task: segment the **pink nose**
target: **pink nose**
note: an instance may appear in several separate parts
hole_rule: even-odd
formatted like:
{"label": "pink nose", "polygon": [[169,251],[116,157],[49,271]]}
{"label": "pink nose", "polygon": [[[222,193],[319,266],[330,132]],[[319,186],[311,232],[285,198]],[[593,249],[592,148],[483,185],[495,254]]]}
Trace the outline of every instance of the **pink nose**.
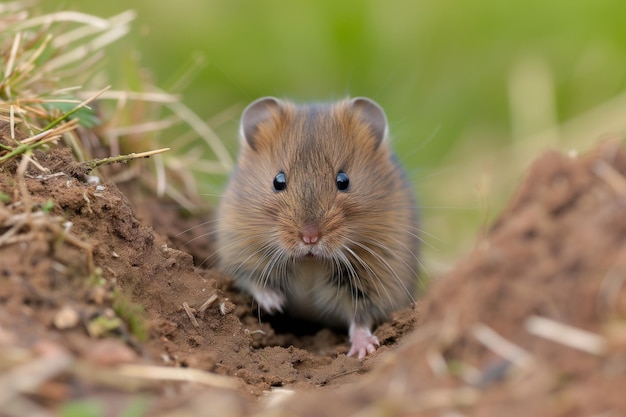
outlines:
{"label": "pink nose", "polygon": [[306,225],[302,230],[302,239],[304,243],[309,244],[315,244],[319,241],[320,235],[319,231],[316,226],[310,225]]}

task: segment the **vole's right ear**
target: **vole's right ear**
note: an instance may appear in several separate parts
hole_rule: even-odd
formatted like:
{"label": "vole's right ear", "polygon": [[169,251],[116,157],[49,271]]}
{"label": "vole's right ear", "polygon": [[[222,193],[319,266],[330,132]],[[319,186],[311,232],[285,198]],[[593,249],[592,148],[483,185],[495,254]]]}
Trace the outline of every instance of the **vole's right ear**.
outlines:
{"label": "vole's right ear", "polygon": [[239,135],[242,146],[247,144],[253,149],[255,149],[255,138],[258,132],[260,124],[267,121],[274,120],[278,117],[281,111],[281,104],[279,100],[273,97],[263,97],[252,102],[244,111],[241,118]]}

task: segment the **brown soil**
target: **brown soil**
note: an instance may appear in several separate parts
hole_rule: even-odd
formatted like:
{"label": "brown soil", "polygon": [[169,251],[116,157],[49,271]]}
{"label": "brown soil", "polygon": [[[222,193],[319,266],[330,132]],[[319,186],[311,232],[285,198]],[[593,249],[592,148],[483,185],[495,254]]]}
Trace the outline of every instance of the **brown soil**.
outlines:
{"label": "brown soil", "polygon": [[[473,251],[448,275],[437,279],[417,307],[399,312],[374,331],[383,344],[376,354],[363,360],[346,357],[349,344],[344,332],[310,327],[305,323],[261,317],[249,298],[234,291],[226,277],[211,269],[193,267],[195,263],[210,266],[210,225],[195,217],[182,217],[177,207],[142,197],[137,187],[125,191],[133,197],[133,206],[115,184],[105,183],[104,188],[84,183],[67,173],[74,161],[69,150],[56,148],[35,157],[50,173],[41,173],[32,163],[23,177],[14,163],[0,166],[0,220],[0,415],[20,415],[33,410],[57,414],[61,404],[91,397],[100,403],[101,415],[117,415],[145,397],[147,405],[134,415],[208,414],[229,416],[252,415],[438,415],[621,415],[626,412],[626,321],[626,292],[622,290],[626,263],[626,178],[626,151],[618,143],[606,143],[585,157],[569,157],[550,151],[535,162],[510,205]],[[591,333],[591,347],[551,329],[557,340],[552,342],[530,330],[529,318],[537,316]],[[150,364],[183,370],[176,378],[157,370],[153,381],[148,374]],[[215,374],[227,377],[213,381],[204,377]],[[491,341],[494,332],[506,341]],[[215,299],[206,309],[200,308],[208,299]],[[146,365],[138,369],[127,367],[129,363]]]}

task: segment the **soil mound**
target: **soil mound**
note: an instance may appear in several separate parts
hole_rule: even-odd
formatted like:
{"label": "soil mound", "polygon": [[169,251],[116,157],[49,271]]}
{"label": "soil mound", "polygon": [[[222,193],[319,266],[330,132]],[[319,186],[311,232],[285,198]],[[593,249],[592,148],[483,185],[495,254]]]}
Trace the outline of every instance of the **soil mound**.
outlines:
{"label": "soil mound", "polygon": [[[626,384],[626,291],[623,286],[626,275],[626,150],[617,142],[608,142],[583,157],[567,156],[554,152],[545,153],[531,166],[519,190],[499,219],[471,253],[459,262],[451,273],[435,281],[422,302],[422,315],[416,331],[361,382],[340,392],[317,394],[290,402],[287,407],[297,415],[396,415],[557,416],[626,414],[626,398],[623,391]],[[338,404],[322,413],[311,413],[315,404]]]}

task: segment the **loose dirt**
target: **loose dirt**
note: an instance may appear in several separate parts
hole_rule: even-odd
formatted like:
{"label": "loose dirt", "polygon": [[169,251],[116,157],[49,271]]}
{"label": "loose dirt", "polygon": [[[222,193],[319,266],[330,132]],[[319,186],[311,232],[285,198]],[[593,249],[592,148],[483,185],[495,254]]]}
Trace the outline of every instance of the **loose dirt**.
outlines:
{"label": "loose dirt", "polygon": [[[23,175],[15,162],[0,166],[0,362],[0,415],[17,415],[27,409],[59,414],[61,405],[94,398],[102,415],[115,415],[144,401],[135,415],[217,414],[227,417],[260,413],[264,415],[481,415],[620,415],[626,412],[626,320],[626,293],[622,288],[626,269],[626,151],[617,142],[608,142],[580,158],[549,151],[534,163],[512,201],[491,229],[449,275],[438,277],[416,307],[399,312],[374,331],[383,344],[376,354],[363,360],[346,357],[349,344],[345,332],[262,315],[250,298],[235,291],[227,278],[211,268],[210,210],[203,218],[183,215],[179,208],[143,195],[137,185],[124,186],[125,194],[114,183],[88,184],[68,173],[75,162],[70,150],[60,147],[34,156],[47,173],[30,164]],[[576,337],[548,327],[549,340],[540,334],[547,321],[573,330]],[[166,374],[162,369],[180,369],[179,375]]]}

